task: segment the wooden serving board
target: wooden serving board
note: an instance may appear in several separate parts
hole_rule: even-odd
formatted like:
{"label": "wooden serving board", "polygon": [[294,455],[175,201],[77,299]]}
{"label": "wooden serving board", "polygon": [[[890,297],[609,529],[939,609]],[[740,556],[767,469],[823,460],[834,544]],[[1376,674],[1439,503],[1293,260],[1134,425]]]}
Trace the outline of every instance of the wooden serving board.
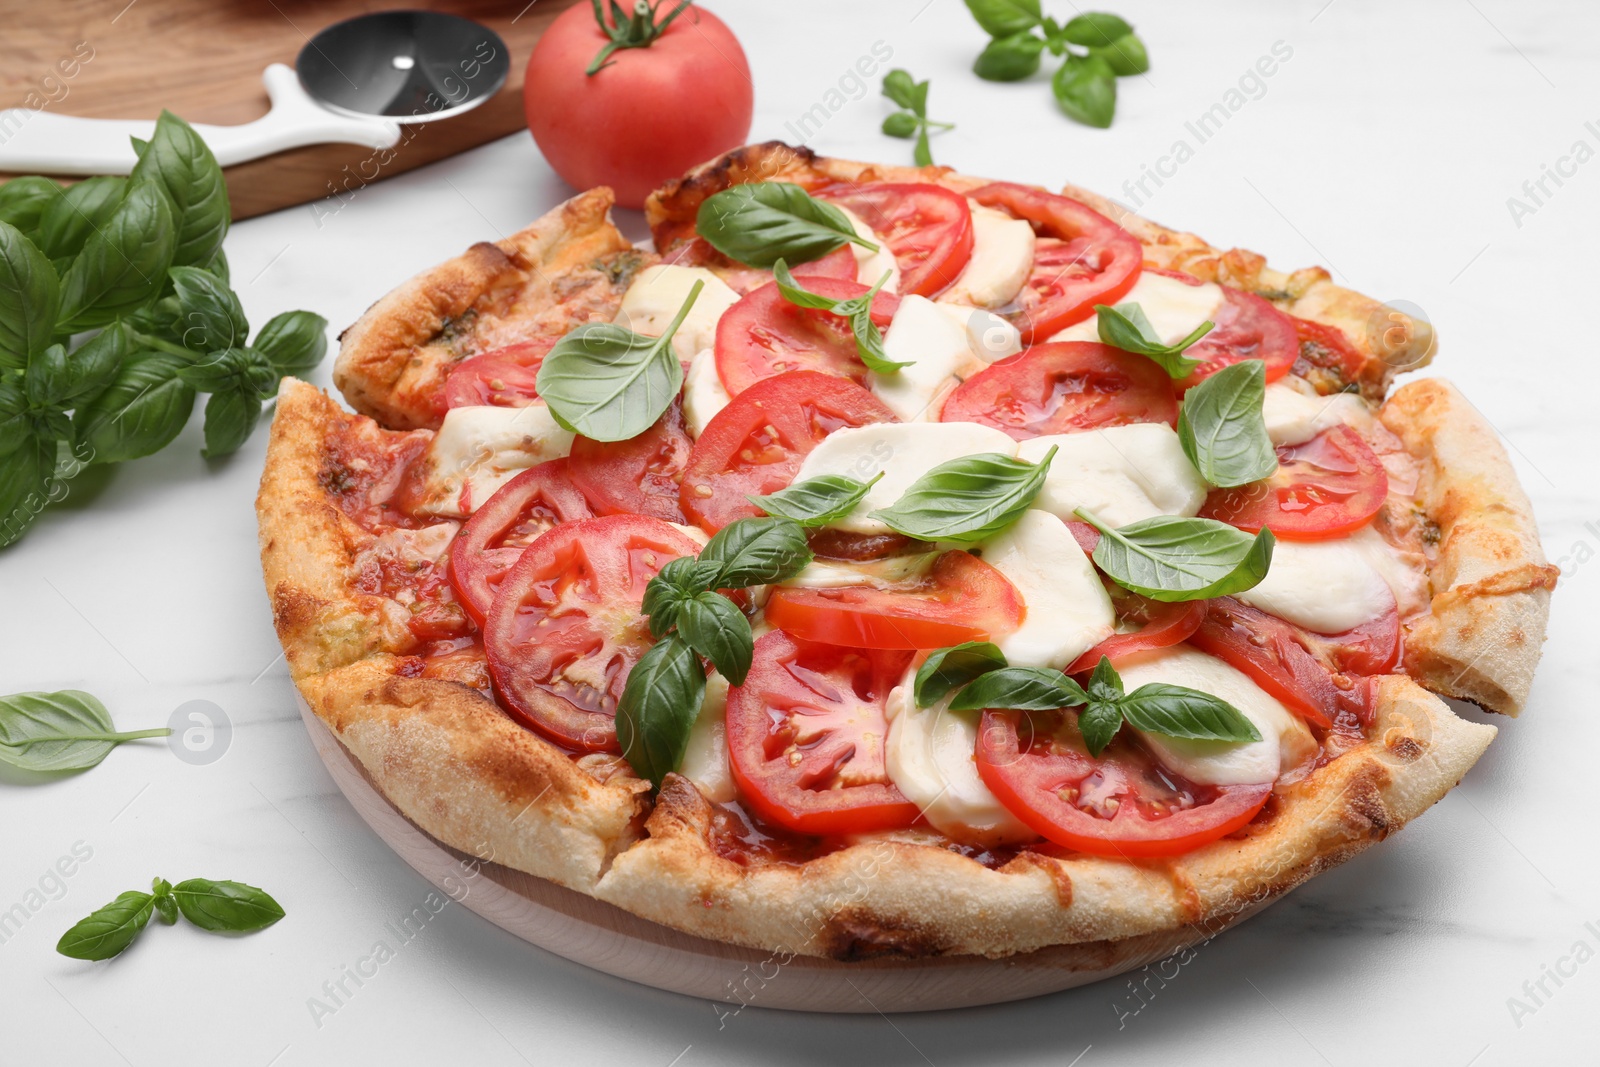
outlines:
{"label": "wooden serving board", "polygon": [[[952,956],[925,960],[846,963],[796,956],[789,958],[703,939],[645,920],[604,902],[504,866],[475,859],[436,840],[409,821],[379,791],[360,764],[297,695],[313,745],[337,784],[363,820],[406,862],[443,893],[508,932],[574,962],[645,985],[732,1005],[826,1012],[905,1012],[983,1005],[1019,1000],[1089,984],[1160,960],[1219,931],[1192,927],[1139,939],[1137,953],[1115,966],[1098,966],[1065,946],[997,960],[973,956]],[[1270,900],[1236,916],[1234,923],[1265,906]]]}
{"label": "wooden serving board", "polygon": [[[308,39],[327,26],[363,13],[409,6],[392,0],[87,0],[0,0],[4,45],[0,52],[0,107],[45,105],[53,112],[87,117],[155,119],[164,107],[188,121],[230,125],[253,121],[269,110],[260,75],[272,61],[291,65]],[[312,145],[230,167],[225,171],[235,220],[353,190],[524,129],[522,89],[527,58],[544,27],[575,0],[450,0],[416,5],[473,18],[498,32],[510,50],[511,69],[501,90],[478,107],[439,123],[410,127],[380,165],[374,149],[348,144]]]}

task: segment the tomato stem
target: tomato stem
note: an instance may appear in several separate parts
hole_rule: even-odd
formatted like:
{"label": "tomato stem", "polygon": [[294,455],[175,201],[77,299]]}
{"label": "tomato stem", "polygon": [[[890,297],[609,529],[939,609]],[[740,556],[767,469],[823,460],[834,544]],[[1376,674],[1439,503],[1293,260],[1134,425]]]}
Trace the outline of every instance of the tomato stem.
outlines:
{"label": "tomato stem", "polygon": [[608,0],[612,22],[608,24],[601,0],[592,0],[597,26],[610,40],[596,55],[586,70],[586,75],[592,76],[609,64],[614,53],[620,49],[649,47],[694,0],[680,0],[658,23],[655,16],[667,0],[661,0],[654,6],[647,0],[635,0],[632,15],[628,14],[617,0]]}

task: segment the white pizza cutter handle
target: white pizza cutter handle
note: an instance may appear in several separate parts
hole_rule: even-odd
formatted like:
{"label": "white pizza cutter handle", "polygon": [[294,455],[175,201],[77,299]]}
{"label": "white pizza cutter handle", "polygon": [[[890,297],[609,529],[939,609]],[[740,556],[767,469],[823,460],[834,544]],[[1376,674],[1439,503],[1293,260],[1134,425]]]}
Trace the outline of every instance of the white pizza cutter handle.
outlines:
{"label": "white pizza cutter handle", "polygon": [[[197,124],[193,127],[225,167],[301,146],[325,143],[352,143],[377,149],[391,147],[400,139],[400,125],[384,118],[341,115],[321,106],[305,93],[292,67],[276,63],[267,67],[262,78],[272,106],[264,117],[235,127]],[[156,124],[150,120],[121,120],[77,117],[23,108],[0,110],[0,172],[19,174],[93,175],[130,173],[138,160],[129,137],[150,138]]]}

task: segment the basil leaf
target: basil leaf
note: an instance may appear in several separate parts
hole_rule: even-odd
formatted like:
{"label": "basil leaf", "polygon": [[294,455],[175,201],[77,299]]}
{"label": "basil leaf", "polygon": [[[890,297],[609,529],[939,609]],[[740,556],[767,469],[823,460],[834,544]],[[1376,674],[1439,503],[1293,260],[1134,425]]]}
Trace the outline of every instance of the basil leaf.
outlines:
{"label": "basil leaf", "polygon": [[73,689],[51,693],[26,692],[0,698],[0,762],[37,772],[84,770],[99,764],[113,748],[129,740],[170,735],[171,729],[163,728],[131,732],[117,732],[107,709],[93,695]]}
{"label": "basil leaf", "polygon": [[24,380],[25,391],[31,405],[38,409],[60,407],[60,398],[64,396],[69,386],[69,372],[65,348],[60,343],[49,346],[29,359]]}
{"label": "basil leaf", "polygon": [[1116,39],[1108,45],[1092,47],[1089,54],[1102,58],[1118,77],[1142,74],[1149,70],[1149,60],[1147,51],[1142,41],[1134,33],[1128,33]]}
{"label": "basil leaf", "polygon": [[658,789],[667,774],[679,768],[687,745],[690,730],[700,711],[707,679],[698,656],[685,640],[674,634],[657,641],[632,668],[619,701],[616,716],[617,735],[625,757],[636,772]]}
{"label": "basil leaf", "polygon": [[31,405],[21,382],[14,376],[0,376],[0,458],[8,455],[30,439],[33,433],[33,425]]}
{"label": "basil leaf", "polygon": [[74,422],[78,439],[97,463],[126,461],[151,454],[168,445],[182,430],[192,412],[195,400],[195,389],[178,376],[189,364],[164,352],[135,353],[123,363],[114,381],[91,403],[74,412]]}
{"label": "basil leaf", "polygon": [[274,376],[271,366],[262,355],[249,348],[226,348],[212,352],[195,362],[179,364],[177,375],[200,392],[222,392],[232,390],[251,392],[259,386],[264,389]]}
{"label": "basil leaf", "polygon": [[114,901],[92,913],[69,929],[58,941],[56,949],[61,955],[84,960],[102,960],[112,958],[126,949],[146,926],[153,910],[153,897],[149,894],[133,891],[121,893]]}
{"label": "basil leaf", "polygon": [[1069,55],[1052,78],[1052,88],[1057,104],[1064,113],[1078,122],[1098,128],[1107,128],[1112,124],[1116,102],[1116,79],[1111,67],[1101,57]]}
{"label": "basil leaf", "polygon": [[1277,455],[1264,421],[1265,365],[1261,360],[1249,359],[1227,366],[1190,388],[1184,395],[1177,428],[1182,448],[1198,473],[1210,484],[1224,488],[1240,486],[1268,477],[1278,469]]}
{"label": "basil leaf", "polygon": [[172,885],[163,878],[157,877],[152,881],[152,898],[156,913],[165,925],[172,925],[177,921],[178,911],[176,901],[172,894]]}
{"label": "basil leaf", "polygon": [[156,298],[166,282],[176,240],[173,212],[166,196],[158,186],[135,183],[103,228],[90,235],[83,249],[63,278],[57,332],[76,332],[105,324],[137,309]]}
{"label": "basil leaf", "polygon": [[1230,742],[1261,741],[1262,737],[1255,724],[1230,704],[1213,695],[1183,686],[1161,683],[1146,683],[1119,701],[1121,712],[1128,722],[1137,729],[1169,737]]}
{"label": "basil leaf", "polygon": [[206,353],[243,346],[249,331],[249,326],[238,298],[225,282],[209,272],[193,266],[175,266],[169,271],[178,301],[181,327],[180,342],[185,348],[198,353]]}
{"label": "basil leaf", "polygon": [[182,119],[164,110],[158,118],[153,136],[131,174],[132,184],[151,183],[162,188],[173,207],[173,221],[178,231],[171,263],[178,265],[201,265],[209,263],[220,249],[229,226],[231,208],[222,170],[205,142]]}
{"label": "basil leaf", "polygon": [[1078,727],[1087,749],[1092,756],[1098,758],[1113,739],[1122,725],[1123,717],[1119,704],[1092,700],[1078,714]]}
{"label": "basil leaf", "polygon": [[780,293],[788,302],[800,307],[828,312],[846,318],[851,326],[858,356],[868,369],[880,374],[893,373],[912,363],[890,361],[884,356],[882,331],[871,319],[872,301],[891,275],[887,271],[870,290],[855,298],[831,298],[805,289],[793,276],[784,260],[780,259],[773,266],[774,278]]}
{"label": "basil leaf", "polygon": [[647,585],[640,609],[648,616],[652,635],[659,638],[672,629],[677,623],[679,609],[684,602],[702,592],[714,589],[722,568],[719,562],[684,556],[669,561]]}
{"label": "basil leaf", "polygon": [[[55,441],[36,437],[24,421],[7,420],[0,451],[4,458],[0,463],[0,548],[18,541],[36,520],[48,499],[56,465],[57,447]],[[0,759],[4,759],[4,749],[0,747]]]}
{"label": "basil leaf", "polygon": [[171,893],[180,911],[189,922],[205,930],[216,932],[252,932],[269,926],[285,916],[283,908],[268,894],[259,888],[235,881],[195,878],[172,885]]}
{"label": "basil leaf", "polygon": [[1066,41],[1083,46],[1104,46],[1133,32],[1130,24],[1117,15],[1100,12],[1090,12],[1079,15],[1068,21],[1059,33]]}
{"label": "basil leaf", "polygon": [[1232,594],[1256,586],[1268,574],[1275,537],[1265,527],[1254,537],[1227,524],[1207,519],[1160,516],[1115,528],[1106,525],[1082,507],[1075,514],[1098,529],[1102,536],[1093,553],[1094,563],[1122,587],[1161,602],[1191,601]]}
{"label": "basil leaf", "polygon": [[812,261],[850,242],[877,252],[878,245],[859,236],[847,217],[833,205],[814,198],[798,185],[779,182],[737,184],[702,201],[697,214],[697,232],[719,251],[733,259],[752,266],[770,268],[780,259],[795,263]]}
{"label": "basil leaf", "polygon": [[869,513],[897,532],[920,540],[971,543],[981,541],[1015,521],[1031,504],[1041,489],[1057,449],[1054,445],[1036,465],[996,453],[984,453],[948,461],[938,465],[916,480],[893,506]]}
{"label": "basil leaf", "polygon": [[910,109],[915,112],[917,99],[916,84],[910,73],[902,69],[893,69],[886,74],[882,83],[882,94],[900,107]]}
{"label": "basil leaf", "polygon": [[238,388],[232,388],[225,391],[211,393],[205,406],[203,457],[210,459],[228,455],[238,450],[253,432],[261,410],[261,400],[254,392]]}
{"label": "basil leaf", "polygon": [[324,359],[328,345],[326,333],[328,324],[325,318],[307,311],[290,311],[278,315],[268,321],[257,333],[251,347],[262,353],[280,375],[299,375],[315,368]]}
{"label": "basil leaf", "polygon": [[1040,24],[1042,16],[1039,0],[965,0],[968,9],[981,27],[993,37],[1004,37],[1027,31]]}
{"label": "basil leaf", "polygon": [[14,226],[0,221],[0,370],[24,368],[30,356],[42,351],[49,345],[54,330],[59,300],[59,281],[51,263],[23,232]]}
{"label": "basil leaf", "polygon": [[115,377],[132,347],[129,330],[123,323],[117,322],[105,328],[66,357],[66,388],[56,401],[61,407],[66,408],[90,402],[101,394]]}
{"label": "basil leaf", "polygon": [[983,674],[955,695],[948,708],[953,711],[978,710],[990,708],[1017,710],[1053,710],[1081,705],[1089,699],[1082,688],[1070,677],[1057,670],[1034,667],[1004,667]]}
{"label": "basil leaf", "polygon": [[1183,356],[1183,352],[1212,330],[1214,323],[1208,320],[1174,345],[1166,345],[1160,340],[1142,308],[1137,302],[1126,302],[1113,307],[1096,305],[1098,333],[1102,342],[1151,359],[1163,367],[1172,378],[1181,379],[1191,373],[1203,361]]}
{"label": "basil leaf", "polygon": [[81,252],[89,237],[107,224],[126,193],[128,185],[127,178],[100,176],[89,178],[66,188],[53,198],[40,217],[38,227],[38,244],[41,251],[51,259],[73,258]]}
{"label": "basil leaf", "polygon": [[913,697],[917,707],[929,707],[954,690],[989,672],[1006,667],[1008,662],[996,645],[990,642],[966,642],[933,652],[918,669],[914,679]]}
{"label": "basil leaf", "polygon": [[1094,702],[1109,702],[1114,703],[1120,700],[1125,692],[1120,677],[1107,656],[1102,655],[1092,672],[1086,691],[1088,698]]}
{"label": "basil leaf", "polygon": [[612,442],[631,439],[654,424],[679,393],[683,380],[683,367],[669,345],[705,285],[697,280],[673,320],[659,337],[648,337],[610,323],[587,323],[566,334],[543,359],[536,378],[536,389],[559,424],[595,441]]}
{"label": "basil leaf", "polygon": [[0,186],[0,221],[16,227],[30,238],[36,236],[43,213],[54,200],[62,194],[62,187],[52,180],[38,176],[26,176],[12,179]]}
{"label": "basil leaf", "polygon": [[677,617],[678,634],[699,654],[710,660],[716,670],[734,685],[742,685],[750,668],[753,649],[753,636],[749,621],[737,605],[720,593],[708,590],[682,602]]}
{"label": "basil leaf", "polygon": [[922,167],[931,167],[933,163],[928,137],[928,126],[924,123],[918,130],[913,155],[915,165]]}
{"label": "basil leaf", "polygon": [[720,588],[739,588],[782,581],[801,571],[813,558],[801,526],[785,518],[759,517],[736,520],[713,536],[699,556],[701,561],[718,563],[721,568],[715,585]]}
{"label": "basil leaf", "polygon": [[841,475],[822,475],[792,484],[785,489],[763,496],[746,496],[752,504],[774,516],[791,520],[805,527],[823,526],[847,516],[865,496],[871,487],[885,475],[881,471],[867,482]]}
{"label": "basil leaf", "polygon": [[891,114],[884,119],[881,129],[885,135],[901,138],[912,138],[920,128],[921,124],[917,117],[908,112],[900,111]]}
{"label": "basil leaf", "polygon": [[981,78],[992,81],[1007,82],[1025,79],[1038,71],[1045,41],[1030,32],[995,38],[987,45],[975,60],[972,69]]}

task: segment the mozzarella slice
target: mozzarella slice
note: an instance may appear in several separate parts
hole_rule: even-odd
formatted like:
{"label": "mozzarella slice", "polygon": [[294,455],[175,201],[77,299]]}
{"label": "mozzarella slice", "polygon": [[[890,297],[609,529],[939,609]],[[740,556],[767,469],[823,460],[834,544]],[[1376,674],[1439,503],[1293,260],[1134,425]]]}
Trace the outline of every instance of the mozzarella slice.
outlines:
{"label": "mozzarella slice", "polygon": [[1119,526],[1159,515],[1196,516],[1206,497],[1208,488],[1183,452],[1178,435],[1164,423],[1140,423],[1069,434],[1041,436],[1019,443],[1018,458],[1039,463],[1052,446],[1059,446],[1034,507],[1071,520],[1077,507],[1087,508],[1108,525]]}
{"label": "mozzarella slice", "polygon": [[1003,307],[1015,298],[1033,269],[1035,237],[1031,224],[1000,211],[968,201],[971,209],[974,242],[971,257],[959,278],[941,295],[941,300],[990,308]]}
{"label": "mozzarella slice", "polygon": [[[1214,322],[1225,297],[1219,284],[1209,283],[1193,286],[1177,279],[1147,271],[1142,273],[1132,289],[1118,303],[1138,302],[1162,343],[1170,345],[1182,339],[1208,319]],[[1049,341],[1099,341],[1098,316],[1094,315],[1052,336]]]}
{"label": "mozzarella slice", "polygon": [[969,350],[974,361],[960,376],[964,378],[985,366],[1023,350],[1019,333],[1016,327],[999,315],[991,311],[966,305],[940,301],[934,305],[966,332]]}
{"label": "mozzarella slice", "polygon": [[1128,658],[1118,668],[1126,692],[1152,682],[1180,685],[1219,697],[1233,706],[1255,725],[1263,740],[1256,742],[1223,742],[1173,738],[1139,731],[1144,742],[1162,764],[1193,782],[1208,785],[1267,784],[1315,757],[1318,744],[1304,723],[1242,673],[1221,660],[1182,644]]}
{"label": "mozzarella slice", "polygon": [[789,579],[779,584],[793,587],[825,589],[867,585],[881,587],[887,587],[913,581],[928,573],[940,552],[910,554],[872,561],[855,563],[815,560]]}
{"label": "mozzarella slice", "polygon": [[891,692],[886,706],[890,724],[886,740],[885,767],[892,782],[919,809],[930,824],[954,840],[979,845],[1014,843],[1036,839],[1037,835],[1012,815],[983,783],[975,764],[979,712],[949,712],[949,697],[923,710],[915,707],[913,696],[915,665],[906,673],[903,683]]}
{"label": "mozzarella slice", "polygon": [[1347,541],[1384,579],[1394,596],[1397,608],[1404,619],[1430,608],[1432,594],[1426,571],[1426,559],[1420,553],[1406,552],[1391,545],[1369,524],[1350,536]]}
{"label": "mozzarella slice", "polygon": [[658,264],[642,270],[624,296],[613,321],[637,333],[649,336],[660,336],[675,318],[697,280],[705,284],[687,316],[673,336],[671,348],[681,361],[689,362],[699,351],[714,347],[716,327],[723,313],[740,299],[740,295],[709,270],[703,268]]}
{"label": "mozzarella slice", "polygon": [[471,406],[450,409],[428,447],[422,497],[424,503],[415,510],[425,514],[455,517],[468,517],[503,485],[523,469],[569,454],[575,434],[559,425],[543,402],[521,407]]}
{"label": "mozzarella slice", "polygon": [[887,270],[891,276],[882,289],[889,292],[898,292],[900,273],[895,257],[888,245],[860,216],[837,204],[833,204],[847,217],[859,237],[880,246],[875,252],[853,242],[849,246],[855,257],[857,265],[857,279],[861,285],[874,286]]}
{"label": "mozzarella slice", "polygon": [[903,422],[926,421],[937,417],[944,394],[960,383],[959,375],[973,359],[966,329],[941,311],[935,303],[921,296],[911,295],[903,298],[884,339],[884,354],[890,361],[910,363],[892,374],[870,374],[870,388]]}
{"label": "mozzarella slice", "polygon": [[974,454],[995,452],[1014,457],[1017,443],[1002,431],[975,423],[880,423],[834,431],[804,458],[796,482],[826,474],[841,475],[867,482],[881,471],[884,475],[850,514],[832,525],[847,531],[863,533],[886,533],[891,531],[883,522],[869,517],[869,512],[895,504],[914,481],[941,463]]}
{"label": "mozzarella slice", "polygon": [[725,716],[729,683],[724,677],[714,671],[709,674],[701,709],[692,726],[679,772],[695,783],[710,801],[724,803],[736,799],[737,789],[730,767],[726,735]]}
{"label": "mozzarella slice", "polygon": [[1006,576],[1021,596],[1027,609],[1020,628],[996,642],[1010,665],[1062,669],[1113,632],[1116,617],[1107,591],[1064,522],[1046,511],[1030,510],[1008,528],[984,543],[981,558]]}
{"label": "mozzarella slice", "polygon": [[689,433],[697,440],[711,419],[732,401],[720,378],[712,346],[696,352],[685,379],[683,412]]}
{"label": "mozzarella slice", "polygon": [[1275,446],[1290,446],[1302,443],[1337,425],[1344,424],[1359,425],[1370,418],[1370,409],[1362,398],[1355,394],[1341,393],[1326,396],[1304,392],[1285,382],[1277,382],[1266,387],[1263,405],[1263,415],[1269,436]]}
{"label": "mozzarella slice", "polygon": [[1385,578],[1349,538],[1318,542],[1277,541],[1267,576],[1257,586],[1234,595],[1248,604],[1317,633],[1338,634],[1381,616],[1396,605],[1396,597]]}

